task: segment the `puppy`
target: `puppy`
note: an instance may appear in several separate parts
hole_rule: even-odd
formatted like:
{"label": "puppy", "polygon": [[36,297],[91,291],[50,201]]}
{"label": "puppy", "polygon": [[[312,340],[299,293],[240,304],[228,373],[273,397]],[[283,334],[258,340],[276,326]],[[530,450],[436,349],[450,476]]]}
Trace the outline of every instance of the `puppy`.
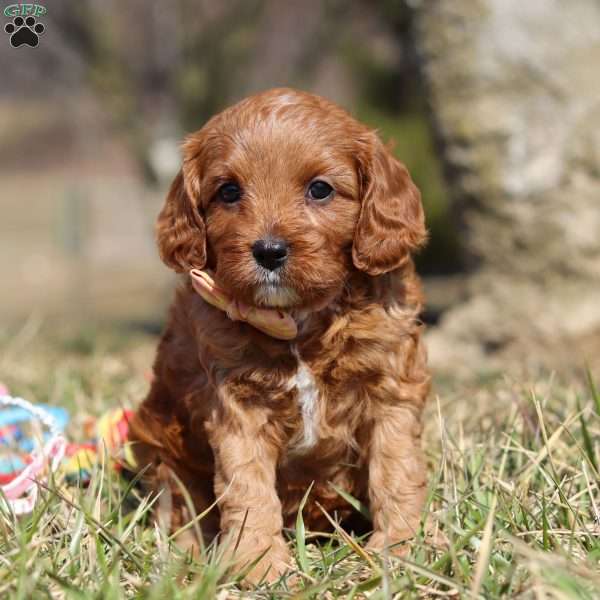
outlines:
{"label": "puppy", "polygon": [[410,538],[418,530],[425,492],[426,471],[420,447],[421,415],[430,384],[421,332],[422,294],[411,256],[427,239],[420,195],[403,164],[391,155],[375,133],[324,98],[291,89],[275,89],[252,96],[212,118],[183,144],[183,167],[174,180],[157,222],[157,240],[163,262],[185,276],[192,269],[206,269],[232,301],[293,317],[298,330],[293,340],[278,339],[212,305],[196,294],[188,276],[180,284],[157,353],[151,390],[130,425],[138,466],[147,466],[146,478],[154,489],[169,488],[171,528],[176,530],[190,518],[185,488],[197,514],[217,504],[200,522],[205,539],[227,535],[239,566],[261,558],[248,576],[252,580],[276,578],[292,565],[281,528],[292,526],[306,489],[313,484],[304,512],[306,527],[322,531],[328,524],[322,508],[343,520],[352,510],[334,488],[341,488],[370,506],[373,531],[367,548],[378,550]]}

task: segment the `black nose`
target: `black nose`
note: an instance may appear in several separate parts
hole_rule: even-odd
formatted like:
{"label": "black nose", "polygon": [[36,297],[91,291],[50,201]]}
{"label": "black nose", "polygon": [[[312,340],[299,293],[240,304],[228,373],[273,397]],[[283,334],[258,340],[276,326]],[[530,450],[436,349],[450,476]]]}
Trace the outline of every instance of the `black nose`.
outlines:
{"label": "black nose", "polygon": [[274,270],[283,265],[287,259],[288,253],[288,248],[287,244],[284,240],[271,238],[256,240],[252,247],[252,252],[255,259],[258,264],[269,270]]}

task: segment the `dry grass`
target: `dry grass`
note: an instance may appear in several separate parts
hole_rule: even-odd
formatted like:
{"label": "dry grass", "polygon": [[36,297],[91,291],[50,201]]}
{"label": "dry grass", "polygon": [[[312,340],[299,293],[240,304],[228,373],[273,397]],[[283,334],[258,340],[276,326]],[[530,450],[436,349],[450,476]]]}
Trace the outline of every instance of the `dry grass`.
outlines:
{"label": "dry grass", "polygon": [[[410,598],[414,597],[549,598],[597,598],[600,587],[599,559],[598,488],[600,397],[584,374],[575,374],[569,383],[546,375],[521,383],[502,378],[467,384],[439,381],[427,414],[426,443],[431,480],[428,510],[430,526],[447,538],[447,547],[435,547],[421,534],[405,560],[365,555],[355,541],[337,533],[318,545],[300,523],[296,536],[289,532],[301,588],[289,589],[285,581],[247,591],[239,587],[240,574],[229,573],[216,548],[207,548],[202,561],[194,562],[177,551],[164,531],[154,525],[149,512],[153,500],[140,498],[137,491],[100,465],[88,489],[67,488],[60,480],[49,486],[33,515],[18,521],[5,512],[0,515],[0,598],[288,598]],[[95,335],[72,338],[40,337],[32,323],[19,334],[0,340],[0,378],[16,393],[37,402],[46,401],[67,406],[73,414],[69,435],[77,440],[82,417],[121,403],[132,406],[143,396],[147,385],[144,374],[152,358],[155,339],[137,334]]]}

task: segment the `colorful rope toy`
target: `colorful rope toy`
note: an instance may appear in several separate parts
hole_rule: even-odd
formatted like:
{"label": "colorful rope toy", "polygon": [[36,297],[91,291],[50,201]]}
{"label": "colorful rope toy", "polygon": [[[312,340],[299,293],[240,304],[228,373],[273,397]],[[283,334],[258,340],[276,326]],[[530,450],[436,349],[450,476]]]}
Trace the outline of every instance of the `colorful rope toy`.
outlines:
{"label": "colorful rope toy", "polygon": [[106,452],[115,468],[119,470],[124,463],[135,464],[131,449],[127,442],[128,424],[133,412],[122,409],[114,409],[88,424],[87,431],[94,439],[86,443],[68,444],[63,432],[69,420],[68,412],[62,408],[43,405],[35,405],[21,398],[10,396],[5,387],[0,384],[0,491],[0,504],[7,504],[15,515],[27,514],[32,511],[38,495],[39,482],[47,481],[53,473],[61,473],[69,483],[88,483],[94,465],[99,461],[99,453]]}

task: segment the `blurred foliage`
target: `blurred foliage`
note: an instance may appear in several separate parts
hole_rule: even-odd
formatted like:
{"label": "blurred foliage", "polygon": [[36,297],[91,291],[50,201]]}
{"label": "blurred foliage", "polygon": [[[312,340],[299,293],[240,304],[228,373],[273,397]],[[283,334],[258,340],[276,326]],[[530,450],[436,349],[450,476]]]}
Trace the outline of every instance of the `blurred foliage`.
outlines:
{"label": "blurred foliage", "polygon": [[[175,128],[170,134],[179,137],[183,132],[195,129],[226,104],[238,87],[252,54],[263,0],[233,0],[213,6],[189,0],[179,0],[168,6],[134,0],[124,7],[87,0],[71,6],[53,9],[54,25],[85,64],[86,82],[110,116],[115,132],[125,136],[147,182],[157,184],[157,176],[149,156],[149,149],[157,126]],[[131,32],[129,22],[136,22],[136,33]]]}
{"label": "blurred foliage", "polygon": [[419,270],[425,274],[446,274],[455,271],[459,264],[459,251],[455,229],[451,224],[451,217],[447,194],[442,177],[441,166],[434,153],[430,130],[423,110],[416,109],[398,114],[392,114],[368,104],[358,110],[358,116],[366,123],[378,129],[383,139],[392,141],[394,154],[406,165],[413,179],[421,191],[430,236],[428,244],[417,258]]}
{"label": "blurred foliage", "polygon": [[416,58],[411,41],[411,12],[405,3],[394,0],[379,0],[371,4],[387,27],[396,43],[396,53],[391,56],[373,51],[372,45],[364,44],[357,45],[353,39],[344,39],[342,46],[342,53],[353,75],[358,94],[357,117],[378,130],[384,141],[390,142],[396,156],[404,162],[421,192],[430,236],[429,243],[417,258],[419,270],[425,274],[448,274],[460,269],[460,253],[456,231],[452,221],[451,208],[440,162],[436,154],[433,137],[427,115],[425,93],[421,84]]}
{"label": "blurred foliage", "polygon": [[[316,89],[319,67],[327,61],[334,65],[334,77],[347,74],[352,84],[346,103],[363,120],[380,131],[382,138],[394,141],[396,154],[405,162],[423,195],[431,237],[428,247],[419,257],[420,269],[426,273],[451,273],[460,267],[456,229],[451,219],[449,203],[428,123],[424,93],[419,80],[417,62],[411,43],[411,12],[404,1],[394,0],[359,1],[331,0],[323,3],[307,0],[305,4],[283,7],[272,0],[231,0],[219,3],[177,0],[168,5],[134,0],[123,6],[96,0],[83,0],[66,8],[53,10],[56,25],[86,65],[87,83],[110,115],[116,135],[125,136],[147,184],[161,183],[151,156],[152,143],[162,136],[177,139],[201,126],[209,117],[248,91],[267,86],[286,85]],[[130,29],[130,22],[136,22],[135,32]],[[300,49],[290,50],[294,44]]]}
{"label": "blurred foliage", "polygon": [[185,131],[195,130],[230,101],[248,67],[257,38],[257,24],[264,2],[260,0],[248,0],[223,3],[224,12],[199,34],[193,31],[182,31],[181,60],[173,75],[175,90],[178,100],[181,123]]}

